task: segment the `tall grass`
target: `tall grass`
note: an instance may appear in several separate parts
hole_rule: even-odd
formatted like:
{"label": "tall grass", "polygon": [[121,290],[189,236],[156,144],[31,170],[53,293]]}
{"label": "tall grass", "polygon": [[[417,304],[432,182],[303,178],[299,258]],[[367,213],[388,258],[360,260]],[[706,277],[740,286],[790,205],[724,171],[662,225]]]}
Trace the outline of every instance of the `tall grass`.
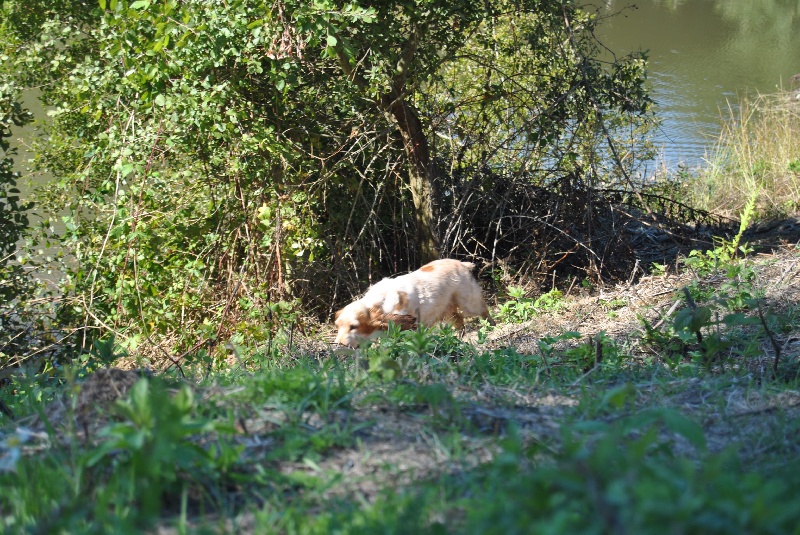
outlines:
{"label": "tall grass", "polygon": [[800,102],[800,93],[787,91],[774,94],[745,98],[736,106],[729,104],[727,111],[728,117],[724,118],[721,132],[706,166],[687,181],[690,204],[713,212],[734,217],[739,214],[751,198],[756,198],[755,211],[757,218],[780,217],[795,214],[800,208]]}

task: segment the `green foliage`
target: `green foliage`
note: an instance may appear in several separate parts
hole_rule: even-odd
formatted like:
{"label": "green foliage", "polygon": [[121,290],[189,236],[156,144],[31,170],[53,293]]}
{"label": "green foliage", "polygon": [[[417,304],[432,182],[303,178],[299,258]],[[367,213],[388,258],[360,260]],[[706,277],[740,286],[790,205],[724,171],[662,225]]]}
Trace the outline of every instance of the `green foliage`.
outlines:
{"label": "green foliage", "polygon": [[[676,312],[665,331],[656,330],[648,321],[643,321],[645,330],[644,341],[655,348],[659,348],[665,361],[674,368],[686,357],[690,357],[696,363],[707,367],[726,362],[735,356],[749,357],[756,349],[752,333],[741,329],[762,324],[759,319],[742,313],[759,307],[760,294],[754,286],[755,272],[745,261],[736,258],[737,247],[732,244],[738,242],[738,236],[734,242],[723,241],[720,246],[707,253],[693,251],[686,263],[700,274],[714,274],[724,277],[724,282],[712,290],[707,290],[696,281],[683,289],[686,302],[686,306]],[[745,254],[749,251],[744,245],[737,249]],[[759,335],[768,334],[761,331]]]}
{"label": "green foliage", "polygon": [[755,204],[758,196],[753,192],[744,207],[740,219],[739,231],[731,241],[725,239],[715,238],[717,245],[714,249],[707,251],[694,250],[689,253],[689,257],[684,260],[685,265],[695,270],[701,275],[705,275],[722,268],[727,269],[729,278],[734,278],[730,270],[736,270],[740,267],[735,261],[739,252],[746,256],[753,250],[745,244],[740,245],[741,238],[752,220],[755,212]]}
{"label": "green foliage", "polygon": [[[3,483],[8,492],[0,493],[0,501],[5,509],[13,504],[14,520],[4,519],[5,524],[18,529],[35,524],[49,531],[85,531],[89,530],[133,532],[151,525],[163,511],[176,507],[172,499],[186,499],[190,492],[195,493],[230,478],[243,449],[227,441],[232,429],[230,425],[196,416],[197,403],[191,390],[185,385],[172,396],[161,382],[142,379],[130,390],[128,399],[118,401],[112,409],[119,420],[101,428],[94,443],[83,449],[54,450],[39,457],[18,458],[14,469],[19,475],[34,477],[26,483],[37,496],[24,496],[18,487]],[[214,436],[201,446],[198,436]],[[13,477],[9,472],[3,478]]]}
{"label": "green foliage", "polygon": [[663,264],[655,263],[651,264],[650,271],[653,276],[661,276],[665,275],[667,270],[667,266]]}
{"label": "green foliage", "polygon": [[[759,304],[756,299],[742,300],[738,293],[731,297],[724,295],[715,296],[708,304],[698,305],[692,300],[689,306],[677,311],[665,331],[660,331],[644,320],[645,333],[643,339],[645,343],[659,350],[666,363],[673,368],[677,367],[685,357],[691,358],[695,363],[709,368],[713,365],[726,363],[737,357],[749,357],[758,354],[757,345],[758,338],[766,333],[757,328],[756,338],[753,338],[753,328],[762,324],[758,318],[745,315],[737,310],[756,308]],[[737,312],[725,312],[735,306]]]}
{"label": "green foliage", "polygon": [[591,425],[597,434],[575,433],[581,426],[565,428],[564,442],[552,462],[538,460],[543,448],[529,447],[514,437],[506,442],[504,453],[485,469],[485,479],[478,479],[469,491],[474,493],[463,506],[468,515],[463,522],[468,531],[478,533],[518,533],[530,531],[584,533],[613,532],[623,526],[638,533],[662,533],[666,531],[720,533],[756,531],[776,533],[788,528],[800,512],[798,508],[783,509],[779,496],[792,486],[747,472],[732,454],[704,455],[699,463],[681,453],[676,444],[659,440],[660,427],[683,437],[702,450],[704,439],[700,427],[676,412],[659,410],[610,424]]}
{"label": "green foliage", "polygon": [[99,366],[110,367],[116,361],[121,358],[128,356],[128,352],[118,346],[113,335],[107,339],[103,340],[94,340],[93,347],[89,354],[90,359]]}
{"label": "green foliage", "polygon": [[556,358],[558,346],[556,345],[562,342],[579,339],[581,338],[581,334],[574,331],[568,331],[557,336],[546,336],[538,341],[538,345],[543,357],[548,360],[552,360]]}
{"label": "green foliage", "polygon": [[[102,2],[5,1],[8,66],[25,85],[43,87],[43,103],[50,108],[45,136],[35,145],[35,166],[53,174],[55,182],[37,194],[41,208],[51,217],[63,213],[66,230],[62,245],[76,260],[62,266],[67,276],[61,290],[71,298],[62,315],[76,325],[115,335],[133,349],[147,340],[188,348],[205,338],[221,344],[218,334],[251,329],[255,321],[240,321],[243,315],[290,297],[302,297],[306,310],[328,305],[333,277],[348,280],[342,266],[371,267],[374,250],[399,251],[418,233],[408,225],[418,211],[404,178],[416,168],[401,140],[410,133],[397,117],[415,116],[419,120],[432,162],[459,161],[453,173],[485,166],[504,168],[513,175],[525,161],[524,176],[543,176],[536,162],[563,161],[567,172],[598,159],[599,121],[606,118],[610,130],[642,121],[650,106],[644,91],[644,59],[637,54],[607,65],[598,61],[599,48],[592,34],[597,17],[561,0],[481,3],[448,0],[396,2],[201,2],[107,0]],[[494,187],[488,182],[468,189],[471,196]],[[442,205],[448,217],[461,218],[458,210]],[[450,146],[433,142],[449,138]],[[409,267],[417,262],[411,250]]]}
{"label": "green foliage", "polygon": [[324,417],[334,410],[347,407],[350,397],[342,369],[333,363],[329,363],[322,367],[302,364],[287,368],[263,369],[256,373],[249,385],[252,390],[248,390],[248,403],[267,403],[285,410],[290,421],[298,421],[307,413],[311,411]]}
{"label": "green foliage", "polygon": [[[115,505],[123,511],[135,503],[144,518],[153,517],[161,508],[166,494],[180,493],[189,480],[199,481],[210,474],[223,473],[232,463],[229,449],[205,450],[190,440],[198,434],[211,431],[230,433],[229,429],[207,420],[192,418],[192,412],[195,407],[192,390],[184,386],[171,399],[163,386],[157,386],[143,378],[131,388],[128,400],[117,403],[116,410],[124,421],[110,425],[99,432],[101,443],[87,453],[85,464],[87,468],[113,467],[116,483],[129,490],[126,501]],[[226,455],[215,455],[222,451]]]}
{"label": "green foliage", "polygon": [[388,332],[373,344],[369,341],[362,344],[363,356],[369,365],[368,373],[385,381],[392,381],[402,378],[443,377],[462,361],[471,358],[475,352],[473,347],[459,340],[452,328],[446,326],[433,328],[422,326],[415,330],[403,330],[391,323]]}
{"label": "green foliage", "polygon": [[742,213],[739,230],[733,240],[717,239],[718,246],[709,251],[692,250],[684,261],[684,265],[690,267],[700,276],[718,275],[724,277],[724,281],[716,288],[705,289],[697,280],[683,289],[687,306],[676,312],[666,332],[659,331],[644,320],[645,342],[663,350],[663,358],[674,369],[684,357],[690,356],[694,362],[709,368],[714,364],[723,363],[730,359],[734,353],[747,357],[755,350],[753,339],[737,338],[736,329],[754,325],[766,327],[758,318],[748,317],[741,312],[759,307],[760,295],[754,286],[755,272],[738,254],[747,255],[753,250],[745,244],[740,245],[740,241],[754,215],[756,196],[752,194]]}
{"label": "green foliage", "polygon": [[524,289],[512,286],[508,288],[508,293],[509,299],[500,305],[497,316],[502,321],[513,323],[519,323],[527,321],[540,313],[557,311],[563,304],[563,294],[560,290],[554,289],[541,295],[535,299],[525,297],[525,293]]}

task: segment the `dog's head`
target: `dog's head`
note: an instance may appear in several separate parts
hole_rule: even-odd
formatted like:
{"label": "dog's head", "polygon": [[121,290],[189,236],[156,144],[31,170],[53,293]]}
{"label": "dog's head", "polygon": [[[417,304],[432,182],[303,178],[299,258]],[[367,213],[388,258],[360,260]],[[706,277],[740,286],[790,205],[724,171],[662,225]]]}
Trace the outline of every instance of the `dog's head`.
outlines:
{"label": "dog's head", "polygon": [[373,338],[379,335],[381,331],[386,331],[390,322],[397,324],[403,330],[417,328],[417,318],[407,314],[385,314],[381,308],[377,306],[368,308],[362,303],[357,301],[336,312],[335,317],[335,324],[337,328],[337,334],[333,342],[355,348],[360,340]]}
{"label": "dog's head", "polygon": [[369,309],[362,303],[357,301],[346,306],[335,313],[335,324],[338,330],[335,340],[336,343],[352,347],[356,347],[359,341],[363,339],[372,337],[376,331],[380,329],[379,323]]}

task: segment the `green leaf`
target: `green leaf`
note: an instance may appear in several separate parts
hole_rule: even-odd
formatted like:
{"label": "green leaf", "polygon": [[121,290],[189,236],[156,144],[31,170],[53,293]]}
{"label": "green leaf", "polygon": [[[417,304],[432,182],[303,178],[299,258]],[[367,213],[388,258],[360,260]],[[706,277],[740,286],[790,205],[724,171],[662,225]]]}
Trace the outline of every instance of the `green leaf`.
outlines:
{"label": "green leaf", "polygon": [[664,423],[669,430],[682,436],[694,445],[696,448],[704,450],[706,447],[706,440],[702,426],[673,410],[665,410],[662,415]]}
{"label": "green leaf", "polygon": [[338,41],[335,36],[329,34],[327,37],[327,46],[332,47],[336,46],[338,43]]}
{"label": "green leaf", "polygon": [[627,401],[635,396],[636,390],[634,386],[630,383],[626,383],[626,384],[608,391],[603,397],[599,405],[602,407],[608,407],[618,409],[624,407]]}
{"label": "green leaf", "polygon": [[155,97],[154,101],[156,105],[164,107],[166,100],[163,94],[159,94]]}
{"label": "green leaf", "polygon": [[130,9],[137,10],[144,8],[145,9],[149,8],[151,3],[150,0],[137,0],[131,4]]}
{"label": "green leaf", "polygon": [[133,164],[123,164],[120,169],[121,174],[123,178],[128,176],[133,170],[134,168]]}
{"label": "green leaf", "polygon": [[760,319],[757,317],[749,317],[744,314],[740,313],[734,313],[724,316],[723,321],[724,325],[730,326],[734,326],[755,325],[760,324]]}

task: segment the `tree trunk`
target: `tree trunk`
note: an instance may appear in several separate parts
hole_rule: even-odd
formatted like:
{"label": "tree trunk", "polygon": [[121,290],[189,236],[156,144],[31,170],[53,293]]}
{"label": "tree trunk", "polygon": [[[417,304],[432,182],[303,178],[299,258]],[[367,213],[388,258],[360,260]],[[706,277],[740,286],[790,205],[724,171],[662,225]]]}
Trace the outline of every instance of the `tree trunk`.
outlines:
{"label": "tree trunk", "polygon": [[[420,37],[424,33],[426,26],[415,25],[403,47],[392,82],[391,89],[381,97],[379,105],[388,120],[395,122],[403,140],[409,168],[409,181],[415,212],[414,216],[418,234],[417,241],[421,263],[426,263],[439,258],[439,207],[441,206],[439,192],[434,181],[434,175],[430,160],[429,146],[417,110],[405,100],[405,87],[409,66],[416,52]],[[345,73],[360,87],[365,88],[369,85],[353,68],[348,57],[341,50],[337,52],[340,65]]]}
{"label": "tree trunk", "polygon": [[431,166],[429,148],[419,117],[415,109],[402,98],[398,98],[393,94],[382,97],[382,106],[395,120],[402,137],[409,166],[409,181],[415,212],[415,221],[418,233],[417,238],[421,263],[424,264],[439,258],[439,211],[440,201]]}

